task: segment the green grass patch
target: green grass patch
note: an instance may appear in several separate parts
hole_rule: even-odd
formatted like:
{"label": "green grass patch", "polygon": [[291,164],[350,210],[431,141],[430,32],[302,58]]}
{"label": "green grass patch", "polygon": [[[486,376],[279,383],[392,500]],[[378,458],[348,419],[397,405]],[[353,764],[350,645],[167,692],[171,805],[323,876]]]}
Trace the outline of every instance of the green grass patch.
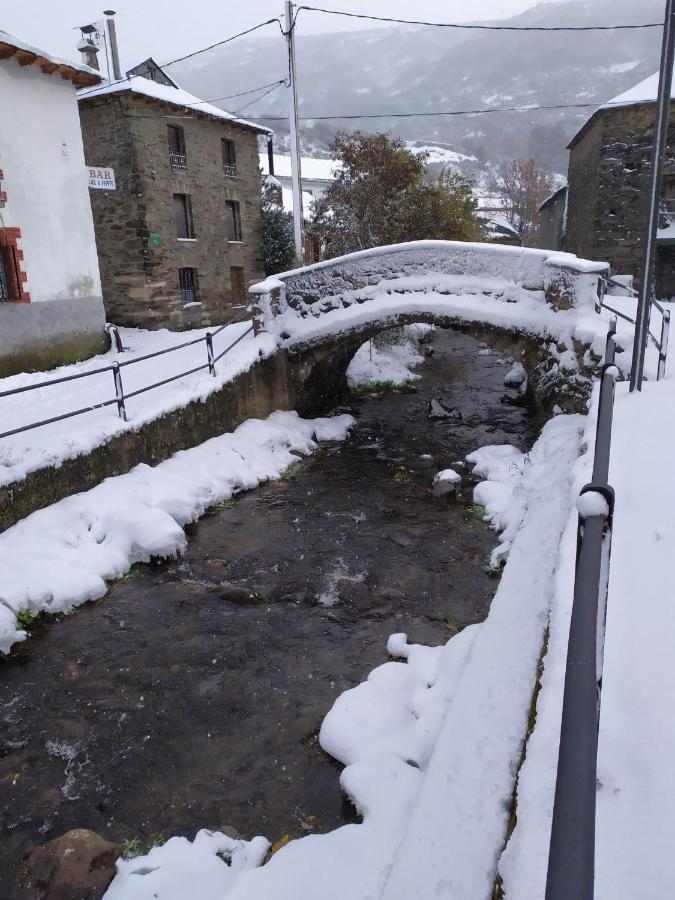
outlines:
{"label": "green grass patch", "polygon": [[480,504],[472,504],[470,507],[470,512],[473,517],[477,520],[483,522],[485,521],[486,511],[485,507]]}
{"label": "green grass patch", "polygon": [[29,610],[24,610],[16,615],[17,622],[23,630],[29,630],[39,615],[39,613]]}

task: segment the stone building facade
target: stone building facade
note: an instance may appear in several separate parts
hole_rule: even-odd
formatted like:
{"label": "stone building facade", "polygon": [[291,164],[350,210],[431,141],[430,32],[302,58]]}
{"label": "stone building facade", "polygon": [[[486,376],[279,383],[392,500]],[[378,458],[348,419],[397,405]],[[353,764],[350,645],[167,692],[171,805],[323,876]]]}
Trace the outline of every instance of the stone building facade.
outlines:
{"label": "stone building facade", "polygon": [[131,326],[178,329],[219,324],[231,318],[233,307],[247,302],[247,287],[263,276],[261,193],[257,137],[268,130],[236,118],[170,85],[157,84],[145,77],[131,77],[119,84],[80,93],[79,104],[87,165],[113,168],[117,185],[114,190],[90,190],[106,313],[112,323]]}
{"label": "stone building facade", "polygon": [[[632,103],[630,91],[625,102],[619,98],[595,112],[569,144],[569,190],[563,249],[585,258],[609,261],[616,273],[633,275],[638,284],[647,214],[647,189],[655,127],[655,100],[642,98],[638,90]],[[670,234],[671,213],[675,213],[672,199],[675,195],[675,120],[669,124],[663,187],[663,205],[657,241],[656,296],[662,299],[675,298],[675,236]]]}

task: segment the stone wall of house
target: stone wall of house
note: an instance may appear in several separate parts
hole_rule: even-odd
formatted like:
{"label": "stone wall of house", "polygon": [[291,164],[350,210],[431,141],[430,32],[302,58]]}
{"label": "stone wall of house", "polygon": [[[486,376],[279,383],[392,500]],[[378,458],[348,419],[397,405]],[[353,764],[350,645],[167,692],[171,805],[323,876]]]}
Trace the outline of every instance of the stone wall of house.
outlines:
{"label": "stone wall of house", "polygon": [[[225,121],[190,115],[181,116],[176,107],[129,93],[80,102],[88,164],[113,166],[117,176],[117,191],[91,191],[103,284],[104,299],[109,320],[119,324],[172,329],[219,324],[231,318],[233,303],[241,302],[231,283],[231,266],[243,269],[244,289],[263,275],[259,162],[256,132]],[[166,125],[180,125],[184,131],[188,171],[179,173],[170,167]],[[195,240],[177,239],[173,193],[190,195]],[[184,307],[179,284],[178,268],[197,269],[198,304]],[[228,242],[226,228],[226,200],[234,200],[240,203],[242,243]],[[223,172],[221,138],[235,141],[238,178],[226,178]]]}
{"label": "stone wall of house", "polygon": [[[654,105],[637,105],[601,111],[570,152],[568,222],[565,249],[588,258],[610,261],[615,272],[634,275],[638,286],[646,215],[647,186],[651,163],[655,110]],[[675,122],[670,124],[664,172],[675,172]],[[664,296],[665,285],[657,281],[657,294]]]}

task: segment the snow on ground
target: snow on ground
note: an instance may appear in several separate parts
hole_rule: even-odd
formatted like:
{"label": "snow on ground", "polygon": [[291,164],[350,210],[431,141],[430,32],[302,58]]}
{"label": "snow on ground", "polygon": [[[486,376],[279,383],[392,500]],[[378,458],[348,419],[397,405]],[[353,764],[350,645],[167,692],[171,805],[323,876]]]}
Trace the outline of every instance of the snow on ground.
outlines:
{"label": "snow on ground", "polygon": [[292,463],[315,448],[317,440],[342,440],[354,421],[349,415],[303,421],[295,412],[275,412],[265,420],[248,420],[231,433],[215,437],[196,447],[178,453],[154,467],[141,463],[125,475],[109,478],[91,490],[71,496],[34,513],[0,534],[0,652],[7,652],[13,643],[26,637],[15,617],[20,613],[65,612],[85,601],[102,597],[107,591],[106,581],[124,575],[135,562],[174,555],[182,550],[187,542],[182,526],[202,515],[207,508],[241,490],[250,489],[271,478],[277,478]]}
{"label": "snow on ground", "polygon": [[[224,871],[214,854],[222,836],[213,835],[211,844],[170,843],[144,857],[123,863],[104,900],[184,900],[180,878],[186,868],[199,873],[200,897],[233,900],[297,900],[300,896],[327,900],[409,900],[439,896],[476,898],[489,895],[504,837],[514,777],[527,725],[527,713],[548,613],[559,540],[571,506],[570,479],[584,423],[582,416],[559,416],[546,425],[525,467],[505,463],[517,454],[513,447],[491,455],[485,450],[476,455],[482,472],[505,494],[500,525],[515,532],[510,555],[486,622],[465,629],[440,648],[409,645],[405,635],[393,635],[388,642],[389,654],[406,662],[388,662],[373,671],[367,681],[337,698],[320,731],[321,746],[345,765],[340,782],[363,816],[363,824],[350,824],[324,835],[310,835],[285,845],[264,867]],[[208,867],[199,868],[204,851],[211,854]]]}
{"label": "snow on ground", "polygon": [[375,340],[369,340],[362,345],[353,358],[347,370],[348,384],[352,387],[387,382],[397,385],[405,384],[421,377],[411,369],[424,361],[416,342],[417,336],[426,326],[407,326],[404,330],[404,335],[399,343],[386,344],[382,346]]}
{"label": "snow on ground", "polygon": [[[644,384],[641,394],[629,394],[626,381],[617,385],[613,424],[609,480],[616,493],[607,611],[598,759],[595,896],[600,900],[657,900],[672,893],[671,849],[675,808],[675,718],[667,712],[675,689],[675,668],[669,664],[675,642],[675,615],[668,586],[672,579],[671,551],[675,543],[675,485],[661,461],[675,438],[675,378],[654,383],[656,353],[649,348],[646,369],[651,381]],[[572,508],[562,539],[550,623],[550,633],[536,712],[536,722],[517,783],[517,825],[499,864],[506,900],[540,900],[544,896],[555,784],[569,626],[573,599],[577,530],[577,507]],[[576,464],[573,481],[573,496],[591,479],[598,397],[596,386],[584,436],[585,451]]]}
{"label": "snow on ground", "polygon": [[[121,421],[113,405],[3,439],[0,443],[0,485],[21,479],[29,472],[87,452],[118,434],[136,429],[141,425],[194,400],[204,399],[237,375],[248,370],[259,358],[271,355],[276,349],[276,341],[269,335],[254,336],[249,334],[216,364],[216,377],[211,376],[206,369],[130,399],[126,402],[128,422]],[[0,431],[5,432],[21,426],[99,403],[114,397],[113,374],[107,372],[35,391],[0,398]],[[47,372],[24,373],[0,379],[0,392],[100,368],[116,361],[123,362],[204,336],[208,328],[185,332],[172,332],[165,329],[154,331],[121,328],[120,332],[126,351],[120,355],[114,351]],[[122,368],[123,389],[128,393],[207,362],[205,342]],[[214,338],[214,354],[218,355],[250,327],[250,321],[228,326]]]}

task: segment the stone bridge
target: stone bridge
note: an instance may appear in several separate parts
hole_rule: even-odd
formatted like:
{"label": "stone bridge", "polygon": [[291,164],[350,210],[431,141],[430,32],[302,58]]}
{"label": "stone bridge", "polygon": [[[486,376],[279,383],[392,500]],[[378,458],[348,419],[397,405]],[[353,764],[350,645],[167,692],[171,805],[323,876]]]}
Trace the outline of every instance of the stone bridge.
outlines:
{"label": "stone bridge", "polygon": [[[252,287],[255,332],[271,331],[296,363],[303,383],[301,413],[309,413],[322,408],[343,388],[348,363],[362,342],[385,329],[414,322],[425,322],[470,333],[522,361],[530,377],[534,399],[543,408],[581,409],[588,396],[591,375],[601,356],[594,327],[579,327],[594,309],[602,277],[609,271],[609,264],[584,260],[570,254],[495,244],[442,241],[421,241],[366,250],[273,276]],[[598,318],[597,331],[607,330]]]}

